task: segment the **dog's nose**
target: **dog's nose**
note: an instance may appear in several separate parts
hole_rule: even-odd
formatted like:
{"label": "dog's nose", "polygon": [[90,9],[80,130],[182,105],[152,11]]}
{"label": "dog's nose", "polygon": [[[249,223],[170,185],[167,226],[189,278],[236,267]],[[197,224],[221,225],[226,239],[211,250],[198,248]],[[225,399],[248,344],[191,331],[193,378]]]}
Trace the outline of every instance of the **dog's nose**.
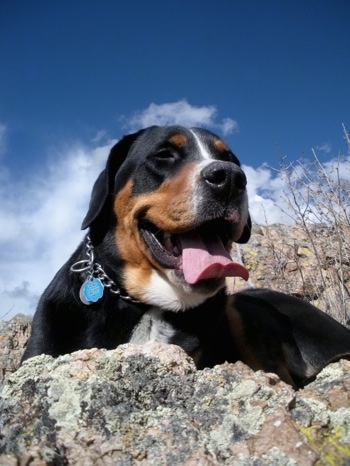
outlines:
{"label": "dog's nose", "polygon": [[241,168],[230,162],[217,161],[210,164],[201,170],[201,175],[207,186],[209,186],[212,192],[221,197],[226,197],[230,195],[238,194],[246,188],[247,180],[245,175]]}

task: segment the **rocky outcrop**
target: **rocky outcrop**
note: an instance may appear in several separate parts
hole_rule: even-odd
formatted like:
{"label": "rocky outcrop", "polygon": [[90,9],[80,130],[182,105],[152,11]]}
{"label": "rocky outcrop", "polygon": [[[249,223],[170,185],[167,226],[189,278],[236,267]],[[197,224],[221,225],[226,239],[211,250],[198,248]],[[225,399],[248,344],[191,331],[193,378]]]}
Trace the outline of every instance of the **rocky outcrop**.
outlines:
{"label": "rocky outcrop", "polygon": [[223,365],[198,372],[188,356],[178,347],[153,342],[143,346],[124,345],[114,350],[84,350],[55,359],[44,355],[29,360],[14,374],[9,377],[2,391],[0,408],[1,448],[0,464],[4,466],[21,465],[153,465],[211,465],[279,465],[350,464],[350,361],[341,361],[328,367],[306,388],[297,392],[273,375],[253,371],[241,363]]}
{"label": "rocky outcrop", "polygon": [[0,322],[0,386],[7,375],[13,372],[18,368],[24,347],[29,337],[31,326],[31,317],[19,314],[12,319],[13,320]]}

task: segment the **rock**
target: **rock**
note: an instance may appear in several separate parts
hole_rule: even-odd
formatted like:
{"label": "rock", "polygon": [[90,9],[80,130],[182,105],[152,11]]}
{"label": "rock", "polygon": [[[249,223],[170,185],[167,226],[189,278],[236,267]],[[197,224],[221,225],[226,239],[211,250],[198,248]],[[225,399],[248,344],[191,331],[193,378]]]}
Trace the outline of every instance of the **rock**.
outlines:
{"label": "rock", "polygon": [[248,286],[253,286],[269,288],[287,293],[305,299],[329,313],[333,317],[345,325],[350,322],[350,226],[341,224],[337,229],[320,224],[313,224],[305,226],[300,224],[288,225],[276,224],[267,226],[253,225],[251,240],[247,244],[234,246],[233,257],[242,261],[249,271],[250,279],[247,283],[238,278],[228,280],[228,292],[230,293]]}
{"label": "rock", "polygon": [[128,344],[111,351],[94,349],[81,351],[55,359],[45,355],[30,359],[16,372],[8,377],[2,391],[0,405],[0,465],[120,465],[171,466],[220,465],[279,465],[348,464],[350,456],[350,362],[343,361],[330,365],[306,388],[297,392],[273,375],[253,371],[241,363],[225,364],[198,372],[191,360],[179,347],[152,342],[142,346]]}
{"label": "rock", "polygon": [[25,315],[19,314],[9,321],[4,321],[0,322],[0,387],[7,375],[13,372],[18,368],[24,349],[24,347],[29,337],[31,326],[31,317]]}

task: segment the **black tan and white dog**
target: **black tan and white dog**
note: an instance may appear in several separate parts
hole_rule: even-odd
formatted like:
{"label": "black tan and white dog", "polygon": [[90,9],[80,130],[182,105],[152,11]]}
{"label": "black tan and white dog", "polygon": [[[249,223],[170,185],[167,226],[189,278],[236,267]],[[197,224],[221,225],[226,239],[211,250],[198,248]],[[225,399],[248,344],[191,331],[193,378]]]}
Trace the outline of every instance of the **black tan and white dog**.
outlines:
{"label": "black tan and white dog", "polygon": [[225,276],[238,276],[248,280],[248,272],[243,266],[231,260],[229,252],[233,242],[244,243],[248,241],[251,227],[246,189],[246,178],[238,160],[223,140],[203,128],[165,127],[152,127],[124,137],[112,149],[105,168],[95,182],[88,211],[82,225],[89,233],[73,255],[57,274],[42,296],[33,320],[32,333],[22,360],[44,353],[56,356],[85,348],[100,347],[111,349],[125,342],[144,343],[152,339],[179,345],[193,358],[198,368],[209,367],[220,363],[241,360],[256,370],[260,369],[278,374],[280,378],[296,387],[302,386],[314,377],[327,363],[350,355],[350,331],[321,311],[301,300],[270,290],[252,289],[229,296],[225,293]]}

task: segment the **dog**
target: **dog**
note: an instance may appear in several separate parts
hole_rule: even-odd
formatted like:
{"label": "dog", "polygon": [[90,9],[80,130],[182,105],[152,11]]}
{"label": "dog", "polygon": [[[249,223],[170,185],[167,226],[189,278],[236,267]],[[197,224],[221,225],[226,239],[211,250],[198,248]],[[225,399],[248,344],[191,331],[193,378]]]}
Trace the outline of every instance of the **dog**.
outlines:
{"label": "dog", "polygon": [[81,227],[88,230],[88,234],[68,261],[58,272],[41,297],[33,320],[32,331],[21,362],[44,352],[55,357],[81,349],[94,347],[112,349],[126,342],[142,344],[152,339],[181,346],[193,359],[199,369],[226,362],[242,361],[254,369],[275,373],[284,381],[296,388],[303,387],[328,363],[350,355],[350,331],[325,313],[298,298],[266,289],[248,289],[229,296],[225,292],[225,276],[237,276],[247,280],[248,272],[242,265],[231,260],[230,252],[233,243],[245,243],[249,240],[251,229],[246,186],[247,181],[238,159],[220,137],[204,129],[175,126],[162,127],[154,126],[123,137],[111,150],[105,168],[95,182],[87,214]]}

